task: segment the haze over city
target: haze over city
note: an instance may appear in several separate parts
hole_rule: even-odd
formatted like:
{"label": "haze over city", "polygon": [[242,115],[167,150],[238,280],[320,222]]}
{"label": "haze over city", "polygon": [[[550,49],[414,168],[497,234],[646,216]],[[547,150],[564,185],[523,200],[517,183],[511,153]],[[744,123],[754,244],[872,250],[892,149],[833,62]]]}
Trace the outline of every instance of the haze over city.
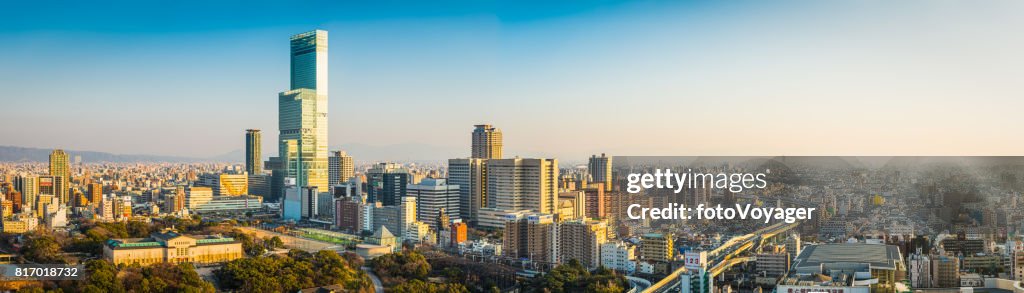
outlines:
{"label": "haze over city", "polygon": [[[684,2],[577,2],[553,4],[433,3],[362,4],[322,2],[237,5],[194,2],[150,3],[74,4],[53,9],[36,3],[7,3],[0,13],[0,86],[3,90],[0,136],[6,145],[139,154],[209,157],[241,149],[243,129],[258,128],[276,134],[277,93],[288,86],[287,36],[314,28],[331,31],[330,149],[348,145],[432,147],[465,156],[466,137],[475,123],[490,123],[504,130],[507,154],[580,160],[594,153],[637,155],[1018,155],[1023,138],[1005,133],[1005,126],[1022,124],[1020,93],[1024,78],[1024,36],[1014,29],[1024,26],[1019,14],[1024,3],[1013,1],[959,2],[810,3],[794,1]],[[264,140],[264,154],[276,154],[276,143]]]}

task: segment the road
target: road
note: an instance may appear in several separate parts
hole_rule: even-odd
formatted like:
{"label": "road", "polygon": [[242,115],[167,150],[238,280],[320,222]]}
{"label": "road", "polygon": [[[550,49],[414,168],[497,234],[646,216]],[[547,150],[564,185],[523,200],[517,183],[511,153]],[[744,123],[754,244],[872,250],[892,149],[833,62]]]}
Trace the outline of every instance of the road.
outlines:
{"label": "road", "polygon": [[360,268],[367,273],[367,274],[371,279],[374,285],[376,293],[382,293],[384,292],[384,288],[381,281],[380,280],[370,268],[365,266]]}

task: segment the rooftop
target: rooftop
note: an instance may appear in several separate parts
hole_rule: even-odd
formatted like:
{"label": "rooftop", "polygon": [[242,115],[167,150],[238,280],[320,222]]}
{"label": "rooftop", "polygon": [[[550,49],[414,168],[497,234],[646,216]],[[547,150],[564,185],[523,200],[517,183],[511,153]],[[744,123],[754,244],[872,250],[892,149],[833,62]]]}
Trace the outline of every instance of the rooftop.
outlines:
{"label": "rooftop", "polygon": [[853,243],[843,243],[841,244],[828,244],[809,246],[805,248],[794,261],[794,267],[798,272],[803,271],[819,271],[822,264],[829,263],[857,263],[868,264],[874,269],[886,269],[893,270],[897,269],[897,264],[902,261],[898,246],[877,244]]}

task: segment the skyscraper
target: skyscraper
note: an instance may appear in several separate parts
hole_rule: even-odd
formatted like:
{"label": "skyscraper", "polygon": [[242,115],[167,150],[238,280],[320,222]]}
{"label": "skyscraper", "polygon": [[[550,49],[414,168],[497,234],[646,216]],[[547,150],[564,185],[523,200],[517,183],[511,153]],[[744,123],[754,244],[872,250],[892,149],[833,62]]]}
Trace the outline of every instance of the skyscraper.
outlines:
{"label": "skyscraper", "polygon": [[448,164],[448,184],[459,186],[459,215],[461,219],[475,225],[477,221],[478,214],[480,207],[487,207],[486,203],[487,199],[486,192],[486,170],[485,159],[464,158],[466,159],[449,159]]}
{"label": "skyscraper", "polygon": [[402,197],[406,195],[406,189],[411,180],[409,171],[400,165],[393,163],[379,163],[368,170],[367,175],[368,202],[379,202],[386,206],[399,205]]}
{"label": "skyscraper", "polygon": [[352,157],[347,155],[344,151],[332,151],[329,160],[329,177],[328,179],[329,185],[333,186],[344,183],[354,176],[354,163]]}
{"label": "skyscraper", "polygon": [[261,131],[258,129],[246,129],[246,136],[245,152],[246,171],[251,175],[261,174],[263,170],[262,166],[261,151]]}
{"label": "skyscraper", "polygon": [[518,157],[509,159],[491,159],[486,162],[487,198],[487,207],[505,211],[531,210],[538,213],[550,214],[555,212],[555,203],[557,199],[557,181],[559,172],[557,159],[531,159]]}
{"label": "skyscraper", "polygon": [[49,156],[49,175],[59,177],[54,179],[54,190],[52,194],[59,197],[61,204],[69,202],[68,187],[70,184],[70,163],[68,154],[64,151],[60,149],[54,149]]}
{"label": "skyscraper", "polygon": [[574,220],[564,222],[558,225],[558,262],[565,263],[572,259],[576,259],[587,268],[595,268],[601,265],[601,247],[607,240],[607,224],[603,221]]}
{"label": "skyscraper", "polygon": [[612,191],[612,157],[607,156],[603,152],[600,157],[594,155],[588,159],[588,170],[592,177],[592,182],[597,182],[604,183],[604,187],[605,191]]}
{"label": "skyscraper", "polygon": [[14,188],[21,193],[22,210],[31,212],[35,210],[35,205],[38,194],[39,194],[38,177],[29,175],[23,175],[17,177],[14,182]]}
{"label": "skyscraper", "polygon": [[428,224],[432,229],[439,230],[446,228],[449,222],[439,223],[435,220],[442,211],[445,211],[445,215],[450,219],[460,219],[459,208],[459,185],[448,184],[445,179],[441,179],[427,178],[417,184],[409,184],[407,188],[408,196],[417,198],[417,220]]}
{"label": "skyscraper", "polygon": [[297,188],[312,186],[322,190],[329,190],[328,177],[328,104],[327,31],[315,30],[291,36],[291,90],[279,93],[279,156],[271,159],[268,163],[273,172],[272,197],[279,197],[282,193],[285,178],[295,178]]}
{"label": "skyscraper", "polygon": [[472,158],[493,159],[498,159],[502,158],[502,151],[503,147],[502,140],[502,133],[500,129],[492,127],[492,125],[486,124],[479,125],[475,125],[475,129],[472,133]]}

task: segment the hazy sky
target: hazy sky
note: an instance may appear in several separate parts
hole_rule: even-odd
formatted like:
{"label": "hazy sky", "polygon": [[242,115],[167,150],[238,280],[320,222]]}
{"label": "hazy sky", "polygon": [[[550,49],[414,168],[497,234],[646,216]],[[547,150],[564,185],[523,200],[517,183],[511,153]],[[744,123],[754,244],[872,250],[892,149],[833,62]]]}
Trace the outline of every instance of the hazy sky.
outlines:
{"label": "hazy sky", "polygon": [[446,2],[290,1],[286,4],[256,4],[264,1],[163,1],[157,5],[131,2],[97,5],[78,0],[60,8],[48,2],[22,1],[0,3],[0,145],[205,157],[244,148],[244,128],[264,128],[265,155],[275,153],[277,93],[288,88],[288,36],[318,27],[330,32],[330,145],[352,144],[387,145],[411,143],[468,149],[472,124],[491,123],[504,130],[506,155],[537,154],[577,160],[596,152],[633,155],[1024,155],[1024,16],[1024,1],[922,1],[513,1],[510,5],[484,1]]}

